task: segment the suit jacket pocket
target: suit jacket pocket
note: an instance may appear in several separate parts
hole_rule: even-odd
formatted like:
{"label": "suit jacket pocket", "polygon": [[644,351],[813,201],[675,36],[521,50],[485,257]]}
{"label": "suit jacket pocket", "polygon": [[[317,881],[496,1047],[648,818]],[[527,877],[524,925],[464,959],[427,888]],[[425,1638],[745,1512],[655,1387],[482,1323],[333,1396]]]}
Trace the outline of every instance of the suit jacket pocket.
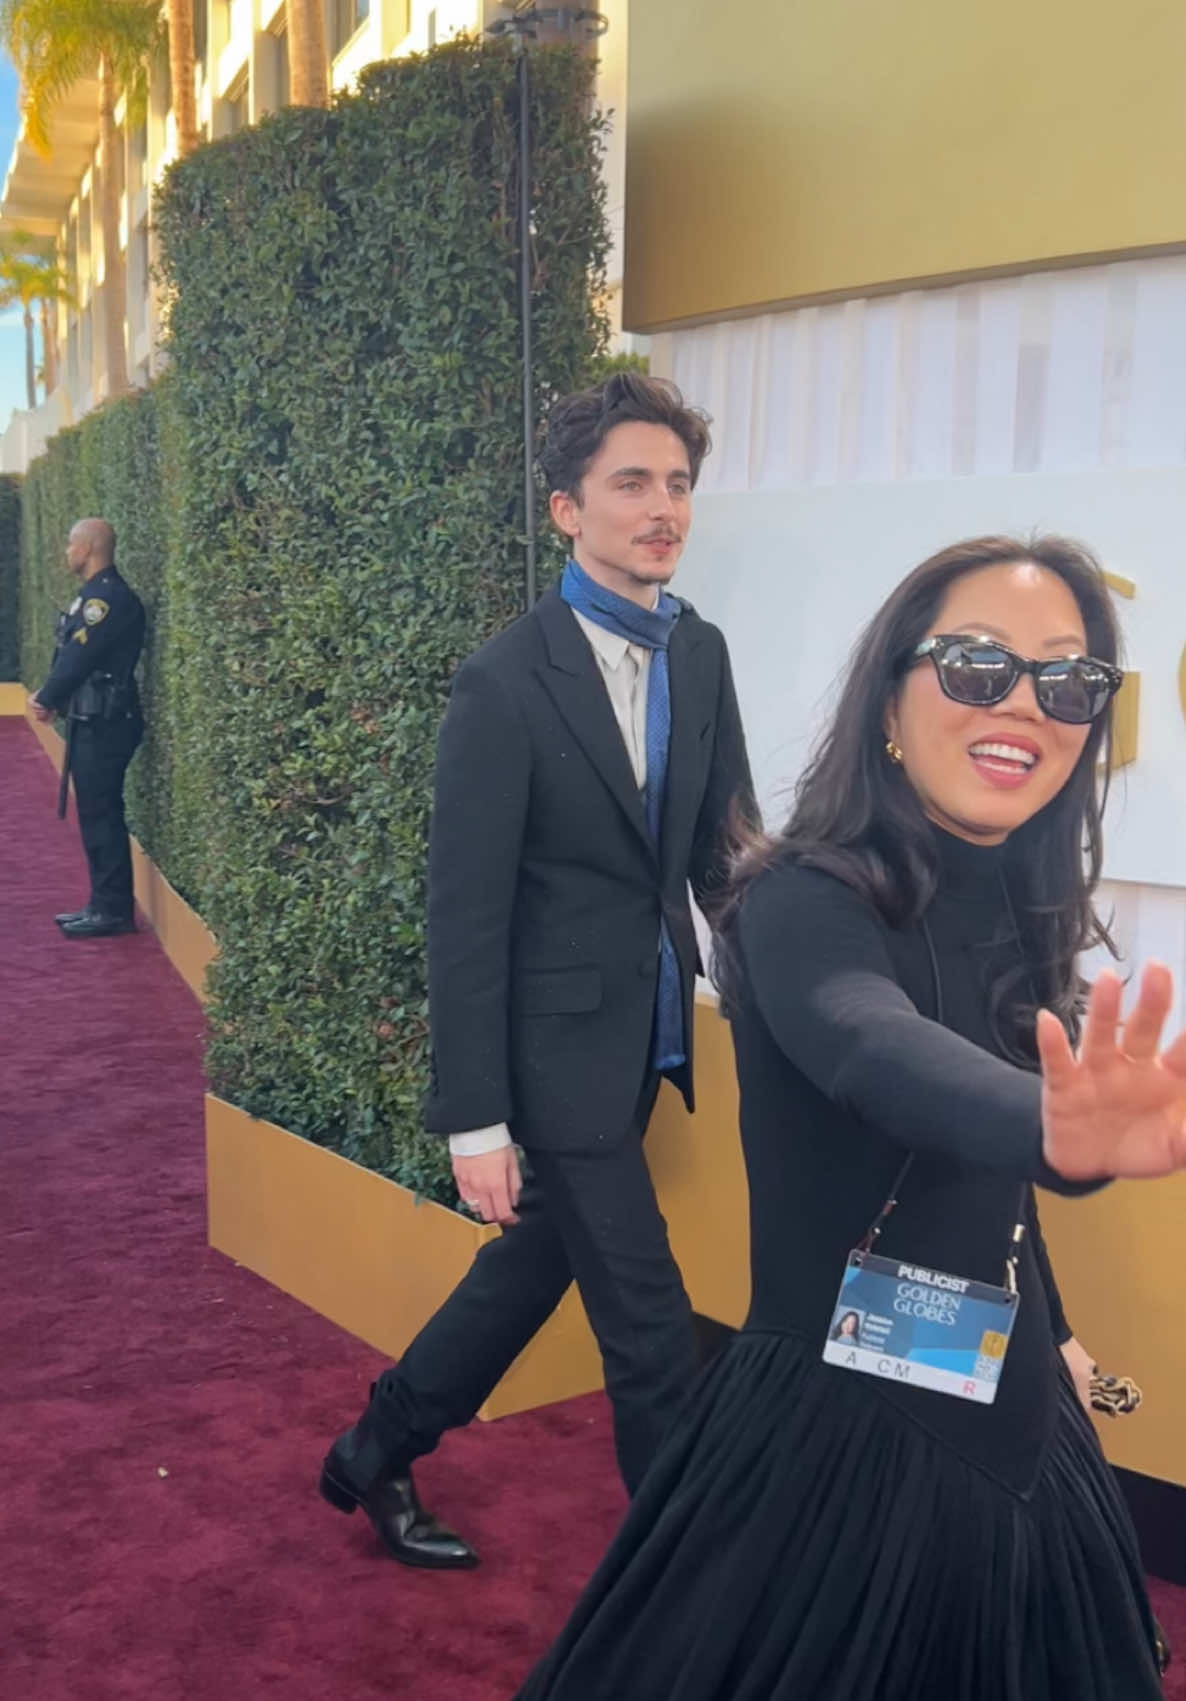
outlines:
{"label": "suit jacket pocket", "polygon": [[528,1015],[571,1014],[590,1012],[598,1008],[602,1001],[602,978],[599,970],[592,967],[575,967],[555,970],[524,972],[518,978],[518,1001],[521,1014]]}

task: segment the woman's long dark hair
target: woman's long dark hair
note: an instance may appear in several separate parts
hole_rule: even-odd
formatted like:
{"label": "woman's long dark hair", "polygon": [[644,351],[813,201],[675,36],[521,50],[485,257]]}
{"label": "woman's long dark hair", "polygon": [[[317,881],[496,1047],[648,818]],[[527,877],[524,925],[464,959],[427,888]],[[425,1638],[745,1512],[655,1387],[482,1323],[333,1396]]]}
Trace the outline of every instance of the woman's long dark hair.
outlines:
{"label": "woman's long dark hair", "polygon": [[[713,917],[719,939],[715,971],[726,1009],[732,1004],[740,973],[733,925],[750,882],[765,869],[790,860],[824,871],[865,895],[892,927],[907,927],[919,920],[935,893],[938,875],[934,834],[902,770],[887,759],[885,719],[908,657],[927,633],[949,587],[964,575],[994,565],[1028,561],[1059,576],[1071,591],[1082,615],[1090,654],[1109,663],[1118,661],[1119,633],[1101,567],[1086,546],[1064,538],[988,536],[957,543],[922,562],[891,594],[860,637],[844,677],[839,705],[795,790],[794,804],[787,825],[775,836],[740,829],[729,889]],[[1005,864],[1008,893],[1021,936],[1024,961],[1004,971],[991,989],[992,1026],[1007,1056],[1027,1065],[1034,1063],[1034,996],[1076,1032],[1084,994],[1075,959],[1097,942],[1116,950],[1091,901],[1102,864],[1101,818],[1110,764],[1110,715],[1094,721],[1076,766],[1057,796],[1009,837]]]}

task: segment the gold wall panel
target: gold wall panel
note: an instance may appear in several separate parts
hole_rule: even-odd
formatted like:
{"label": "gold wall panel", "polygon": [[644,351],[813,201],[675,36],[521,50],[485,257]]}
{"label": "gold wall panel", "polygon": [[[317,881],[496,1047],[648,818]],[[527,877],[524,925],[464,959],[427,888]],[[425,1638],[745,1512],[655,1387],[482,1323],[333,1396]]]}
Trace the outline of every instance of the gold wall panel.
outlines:
{"label": "gold wall panel", "polygon": [[[423,1202],[393,1182],[208,1094],[206,1101],[208,1236],[211,1245],[392,1358],[398,1356],[463,1276],[479,1247],[499,1232],[441,1206]],[[647,1139],[651,1170],[674,1250],[696,1310],[735,1325],[743,1321],[749,1298],[748,1199],[737,1124],[737,1094],[729,1032],[710,1000],[697,1009],[698,1089],[703,1102],[697,1116],[689,1118],[676,1092],[664,1085]],[[479,1414],[487,1420],[591,1391],[603,1385],[600,1356],[577,1293],[571,1289],[557,1312],[512,1366]]]}
{"label": "gold wall panel", "polygon": [[1041,1192],[1038,1211],[1071,1329],[1105,1372],[1131,1375],[1145,1395],[1137,1413],[1117,1419],[1099,1418],[1097,1428],[1112,1464],[1186,1486],[1186,1334],[1181,1325],[1179,1248],[1186,1201],[1186,1174],[1159,1181],[1118,1183],[1088,1198],[1073,1200]]}
{"label": "gold wall panel", "polygon": [[1186,245],[1186,198],[1180,192],[1186,160],[1186,6],[1135,0],[1121,11],[1109,0],[998,0],[992,5],[951,5],[948,0],[844,0],[754,0],[736,9],[712,0],[644,0],[630,8],[624,321],[629,330],[645,330],[777,304],[897,288],[907,284]]}
{"label": "gold wall panel", "polygon": [[[135,837],[130,834],[135,897],[144,917],[150,924],[171,964],[199,1000],[204,1000],[206,973],[217,952],[216,940],[197,913],[177,894]],[[53,725],[39,722],[29,716],[28,723],[57,772],[61,772],[65,742]],[[0,696],[0,713],[4,712]]]}

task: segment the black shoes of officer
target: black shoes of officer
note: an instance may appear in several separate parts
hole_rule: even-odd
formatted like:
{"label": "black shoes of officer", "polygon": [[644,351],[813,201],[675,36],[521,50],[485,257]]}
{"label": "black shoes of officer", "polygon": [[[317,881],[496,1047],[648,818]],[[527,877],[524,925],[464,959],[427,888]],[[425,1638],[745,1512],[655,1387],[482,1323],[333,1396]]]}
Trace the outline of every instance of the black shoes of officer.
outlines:
{"label": "black shoes of officer", "polygon": [[54,922],[60,927],[67,923],[75,922],[82,919],[90,914],[89,907],[80,910],[61,913],[54,916]]}
{"label": "black shoes of officer", "polygon": [[387,1552],[398,1561],[411,1566],[436,1569],[468,1569],[478,1565],[478,1556],[461,1537],[441,1524],[420,1505],[410,1470],[395,1473],[381,1450],[364,1413],[360,1423],[340,1436],[327,1453],[320,1478],[320,1494],[338,1510],[351,1515],[358,1506],[366,1513]]}
{"label": "black shoes of officer", "polygon": [[97,938],[132,933],[138,930],[132,917],[120,917],[105,915],[99,912],[88,910],[78,915],[59,920],[60,931],[67,938]]}

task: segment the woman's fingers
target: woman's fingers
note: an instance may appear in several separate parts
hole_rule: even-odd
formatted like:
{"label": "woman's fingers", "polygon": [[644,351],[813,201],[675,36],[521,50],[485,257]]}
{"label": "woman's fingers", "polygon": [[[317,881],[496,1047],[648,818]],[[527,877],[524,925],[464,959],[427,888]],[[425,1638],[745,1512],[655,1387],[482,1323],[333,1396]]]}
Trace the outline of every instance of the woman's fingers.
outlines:
{"label": "woman's fingers", "polygon": [[1037,1015],[1036,1035],[1042,1074],[1048,1087],[1057,1088],[1073,1080],[1076,1068],[1075,1058],[1062,1024],[1051,1011],[1042,1008]]}
{"label": "woman's fingers", "polygon": [[1160,1059],[1163,1068],[1177,1078],[1186,1082],[1186,1030],[1183,1030],[1161,1054]]}
{"label": "woman's fingers", "polygon": [[1163,1026],[1172,1002],[1172,975],[1165,965],[1151,961],[1143,970],[1137,1001],[1123,1027],[1121,1049],[1125,1056],[1137,1062],[1150,1062],[1157,1056]]}
{"label": "woman's fingers", "polygon": [[1122,984],[1118,976],[1110,970],[1103,970],[1097,978],[1091,990],[1084,1023],[1080,1052],[1080,1061],[1089,1067],[1102,1065],[1115,1057],[1117,1028],[1122,1000]]}

